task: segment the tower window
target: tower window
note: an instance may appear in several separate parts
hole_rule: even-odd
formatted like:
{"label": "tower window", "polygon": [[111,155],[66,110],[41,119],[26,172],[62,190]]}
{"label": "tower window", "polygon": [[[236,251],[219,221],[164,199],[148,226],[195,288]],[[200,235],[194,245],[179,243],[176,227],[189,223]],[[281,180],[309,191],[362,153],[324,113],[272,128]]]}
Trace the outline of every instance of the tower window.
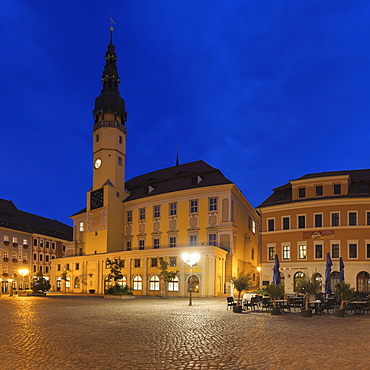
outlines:
{"label": "tower window", "polygon": [[118,165],[121,166],[122,166],[122,157],[118,157]]}
{"label": "tower window", "polygon": [[122,144],[122,136],[119,136],[119,143]]}
{"label": "tower window", "polygon": [[99,142],[100,139],[99,134],[96,134],[96,142]]}

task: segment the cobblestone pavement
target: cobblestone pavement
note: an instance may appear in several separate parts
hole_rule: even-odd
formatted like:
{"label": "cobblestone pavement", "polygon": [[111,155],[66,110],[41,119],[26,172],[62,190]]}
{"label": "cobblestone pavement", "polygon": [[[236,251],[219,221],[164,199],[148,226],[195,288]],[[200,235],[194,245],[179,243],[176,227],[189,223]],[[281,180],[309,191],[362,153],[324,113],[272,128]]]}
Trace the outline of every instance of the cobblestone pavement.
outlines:
{"label": "cobblestone pavement", "polygon": [[0,297],[0,359],[1,369],[218,369],[340,369],[370,368],[370,316],[354,316],[339,318],[329,315],[304,318],[298,313],[273,316],[265,312],[252,312],[236,314],[226,308],[226,298],[194,299],[194,305],[189,307],[187,299],[137,298],[133,300],[108,300],[98,296],[51,295],[45,298],[37,297]]}

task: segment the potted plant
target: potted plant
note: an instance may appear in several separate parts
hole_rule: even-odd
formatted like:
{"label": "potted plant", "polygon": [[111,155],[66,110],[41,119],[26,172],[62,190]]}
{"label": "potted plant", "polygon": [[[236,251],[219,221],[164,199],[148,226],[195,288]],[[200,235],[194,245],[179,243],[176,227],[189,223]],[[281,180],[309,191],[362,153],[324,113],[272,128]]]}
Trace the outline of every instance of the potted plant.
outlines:
{"label": "potted plant", "polygon": [[353,300],[355,294],[355,290],[354,288],[350,288],[350,284],[344,281],[335,284],[334,291],[336,295],[340,300],[340,308],[335,310],[335,316],[338,317],[344,317],[345,315],[345,311],[344,306],[348,304],[351,300]]}
{"label": "potted plant", "polygon": [[230,280],[234,287],[238,292],[238,297],[236,306],[233,307],[233,311],[236,313],[241,313],[242,311],[242,305],[240,305],[240,299],[241,293],[245,290],[250,290],[252,286],[252,280],[251,275],[250,273],[246,274],[245,275],[242,271],[238,276],[234,277]]}
{"label": "potted plant", "polygon": [[313,273],[311,277],[307,277],[307,276],[304,277],[298,282],[297,287],[297,292],[300,293],[305,294],[305,307],[304,311],[302,308],[302,316],[305,317],[311,317],[312,315],[312,309],[309,308],[309,305],[310,295],[314,295],[318,294],[321,290],[321,285],[320,281],[316,279],[316,273]]}
{"label": "potted plant", "polygon": [[273,307],[271,310],[271,314],[274,315],[278,315],[280,312],[280,310],[276,303],[276,300],[281,298],[284,294],[284,286],[281,284],[276,285],[274,284],[270,284],[264,287],[264,292],[269,296],[273,303]]}

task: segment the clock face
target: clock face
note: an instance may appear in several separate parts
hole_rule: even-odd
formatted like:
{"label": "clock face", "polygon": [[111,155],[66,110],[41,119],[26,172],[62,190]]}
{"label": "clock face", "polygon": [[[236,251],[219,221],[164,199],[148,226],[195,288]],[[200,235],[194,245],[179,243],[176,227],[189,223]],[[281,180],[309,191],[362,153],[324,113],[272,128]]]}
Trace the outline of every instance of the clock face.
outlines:
{"label": "clock face", "polygon": [[102,207],[103,205],[103,188],[102,188],[91,192],[90,199],[90,208],[91,210]]}
{"label": "clock face", "polygon": [[97,169],[101,166],[102,162],[103,161],[99,158],[97,158],[94,163],[95,170],[96,169]]}

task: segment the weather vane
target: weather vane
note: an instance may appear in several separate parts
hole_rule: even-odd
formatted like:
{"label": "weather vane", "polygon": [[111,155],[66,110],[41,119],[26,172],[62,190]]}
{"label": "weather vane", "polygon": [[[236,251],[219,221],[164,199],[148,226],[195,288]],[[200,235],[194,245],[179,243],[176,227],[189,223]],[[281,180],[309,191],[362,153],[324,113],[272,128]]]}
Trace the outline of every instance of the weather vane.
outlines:
{"label": "weather vane", "polygon": [[[115,25],[116,24],[114,20],[113,20],[111,16],[107,17],[110,19],[110,31],[113,31],[113,25]],[[110,12],[111,14],[112,16],[112,11]]]}

